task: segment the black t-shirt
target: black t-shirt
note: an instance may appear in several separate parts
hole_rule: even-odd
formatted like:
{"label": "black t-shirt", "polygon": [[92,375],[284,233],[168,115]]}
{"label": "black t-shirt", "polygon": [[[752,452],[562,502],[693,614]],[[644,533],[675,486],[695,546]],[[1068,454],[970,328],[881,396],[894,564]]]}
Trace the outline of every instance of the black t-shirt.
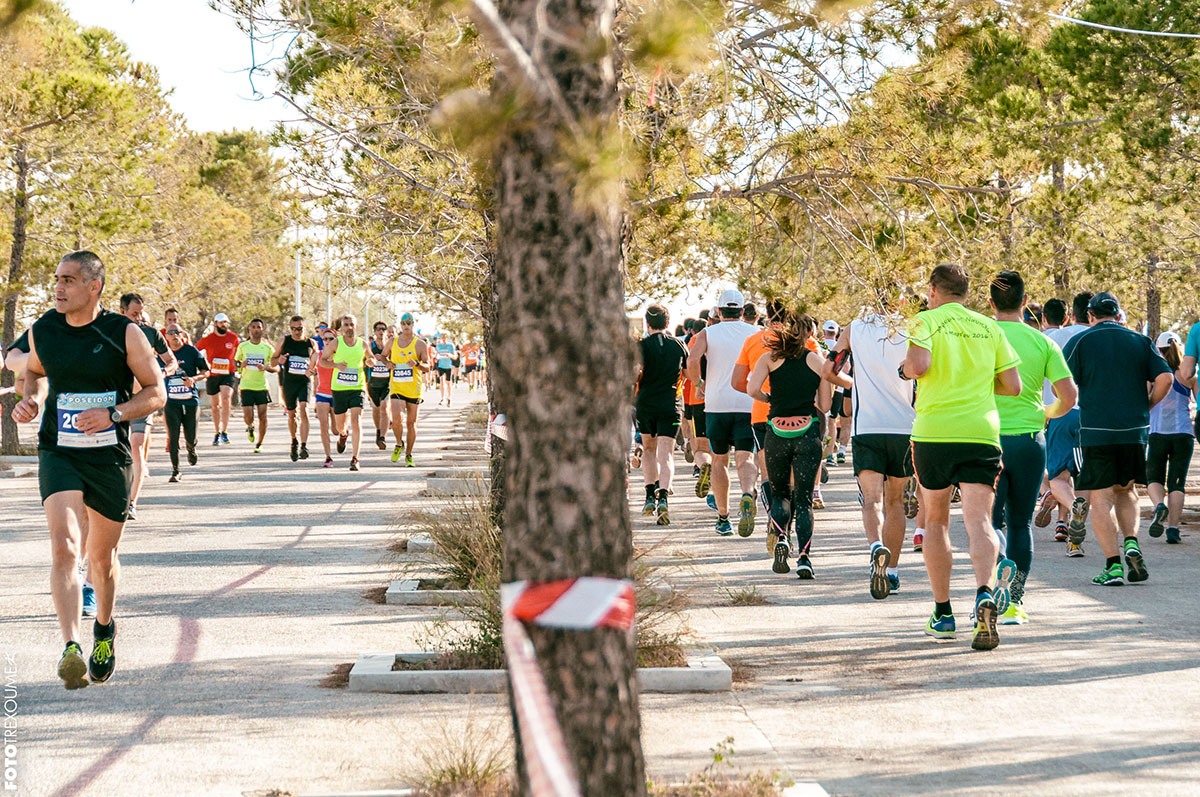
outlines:
{"label": "black t-shirt", "polygon": [[[317,349],[317,339],[310,338],[298,341],[289,335],[284,338],[280,353],[288,357],[283,366],[281,378],[290,384],[302,381],[308,382],[309,377],[307,371],[313,351]],[[302,368],[302,372],[294,373]]]}
{"label": "black t-shirt", "polygon": [[9,350],[16,350],[26,354],[30,352],[28,329],[20,335],[9,348]]}
{"label": "black t-shirt", "polygon": [[102,309],[96,319],[87,325],[75,328],[67,323],[63,314],[53,311],[40,318],[32,327],[32,339],[49,384],[49,391],[39,435],[39,448],[69,455],[97,464],[127,465],[131,463],[127,422],[123,421],[111,428],[93,435],[85,435],[74,429],[75,418],[82,410],[97,407],[109,408],[129,400],[133,393],[134,376],[128,365],[125,341],[126,329],[132,322],[125,316]]}
{"label": "black t-shirt", "polygon": [[675,338],[668,336],[663,332],[648,335],[639,342],[642,359],[642,370],[637,397],[637,410],[668,413],[675,411],[677,386],[687,360],[687,351],[681,342]]}
{"label": "black t-shirt", "polygon": [[1078,385],[1080,414],[1080,443],[1085,446],[1117,444],[1144,444],[1148,441],[1149,417],[1148,382],[1153,382],[1158,375],[1171,372],[1169,365],[1154,347],[1150,339],[1111,321],[1103,321],[1078,334],[1066,344],[1064,355]]}
{"label": "black t-shirt", "polygon": [[198,393],[193,385],[189,390],[180,378],[184,376],[194,377],[202,371],[208,371],[208,366],[204,354],[190,344],[183,344],[174,354],[178,363],[178,370],[165,380],[168,394],[168,400],[181,406],[198,406]]}
{"label": "black t-shirt", "polygon": [[145,335],[155,354],[160,356],[166,353],[169,347],[162,333],[155,327],[143,324],[137,325]]}
{"label": "black t-shirt", "polygon": [[[377,361],[373,361],[368,364],[368,382],[377,386],[389,382],[391,374],[390,367],[386,365],[382,365]],[[375,340],[371,338],[370,343],[370,350],[373,355],[383,354],[383,350],[381,345],[377,344]]]}

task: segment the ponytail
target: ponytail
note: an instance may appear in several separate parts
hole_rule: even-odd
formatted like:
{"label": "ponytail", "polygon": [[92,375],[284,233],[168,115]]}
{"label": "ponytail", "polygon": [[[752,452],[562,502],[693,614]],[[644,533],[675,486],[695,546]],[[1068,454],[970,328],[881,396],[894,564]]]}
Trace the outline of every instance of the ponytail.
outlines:
{"label": "ponytail", "polygon": [[1171,369],[1174,371],[1179,369],[1182,361],[1183,353],[1179,341],[1171,339],[1166,347],[1160,350]]}

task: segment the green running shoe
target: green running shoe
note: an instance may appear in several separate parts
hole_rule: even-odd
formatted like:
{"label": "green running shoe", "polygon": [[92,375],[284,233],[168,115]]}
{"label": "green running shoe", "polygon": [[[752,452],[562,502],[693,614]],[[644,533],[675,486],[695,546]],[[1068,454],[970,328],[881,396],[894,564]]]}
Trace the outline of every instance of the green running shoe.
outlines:
{"label": "green running shoe", "polygon": [[1108,566],[1099,574],[1092,579],[1092,582],[1097,585],[1108,586],[1123,586],[1125,582],[1123,564],[1117,563]]}
{"label": "green running shoe", "polygon": [[58,675],[63,680],[65,688],[69,690],[84,688],[88,686],[89,682],[86,677],[87,671],[87,665],[82,654],[81,647],[75,642],[71,642],[66,645],[58,666]]}
{"label": "green running shoe", "polygon": [[644,516],[653,516],[656,511],[656,502],[653,496],[647,496],[643,507],[642,514]]}
{"label": "green running shoe", "polygon": [[709,493],[711,478],[711,471],[712,467],[711,463],[706,463],[700,467],[700,472],[696,482],[695,493],[697,498],[705,498]]}
{"label": "green running shoe", "polygon": [[1123,549],[1127,574],[1127,580],[1131,583],[1143,582],[1149,579],[1149,573],[1136,539],[1127,539],[1124,544]]}
{"label": "green running shoe", "polygon": [[396,445],[393,450],[391,457],[391,461],[394,463],[398,463],[403,453],[403,449],[401,445]]}
{"label": "green running shoe", "polygon": [[[107,637],[95,637],[93,651],[88,663],[91,680],[95,683],[101,683],[108,680],[115,668],[115,621],[111,621],[111,634]],[[94,625],[99,631],[99,622]]]}
{"label": "green running shoe", "polygon": [[730,522],[727,516],[719,516],[716,522],[715,531],[717,535],[725,537],[732,536],[733,532]]}
{"label": "green running shoe", "polygon": [[954,640],[956,632],[955,618],[951,613],[943,616],[931,616],[926,626],[925,631],[926,635],[933,637],[936,640]]}
{"label": "green running shoe", "polygon": [[658,498],[656,507],[657,515],[656,523],[660,526],[666,526],[670,525],[667,496],[665,490],[661,490]]}
{"label": "green running shoe", "polygon": [[405,455],[405,463],[406,467],[414,467],[414,460],[412,455]]}
{"label": "green running shoe", "polygon": [[999,643],[997,624],[998,615],[996,603],[991,594],[984,592],[977,597],[975,608],[975,624],[972,639],[972,648],[976,650],[991,650],[997,647]]}
{"label": "green running shoe", "polygon": [[1008,625],[1018,625],[1028,623],[1028,615],[1024,610],[1020,602],[1011,602],[1007,609],[1000,617],[999,624]]}
{"label": "green running shoe", "polygon": [[740,506],[740,514],[738,530],[738,534],[743,538],[751,536],[754,530],[756,513],[756,502],[753,494],[748,493],[744,493],[741,499]]}

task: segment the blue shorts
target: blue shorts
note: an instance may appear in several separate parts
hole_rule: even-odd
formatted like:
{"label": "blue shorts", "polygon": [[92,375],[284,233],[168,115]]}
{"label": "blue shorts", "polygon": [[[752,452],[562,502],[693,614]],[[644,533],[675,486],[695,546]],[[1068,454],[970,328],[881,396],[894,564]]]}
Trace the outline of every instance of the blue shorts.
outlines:
{"label": "blue shorts", "polygon": [[1051,419],[1048,424],[1046,461],[1048,476],[1053,479],[1065,471],[1077,477],[1082,466],[1082,450],[1080,444],[1080,410],[1076,407],[1061,418]]}
{"label": "blue shorts", "polygon": [[333,401],[331,395],[326,395],[317,393],[316,396],[316,404],[325,404],[332,405]]}

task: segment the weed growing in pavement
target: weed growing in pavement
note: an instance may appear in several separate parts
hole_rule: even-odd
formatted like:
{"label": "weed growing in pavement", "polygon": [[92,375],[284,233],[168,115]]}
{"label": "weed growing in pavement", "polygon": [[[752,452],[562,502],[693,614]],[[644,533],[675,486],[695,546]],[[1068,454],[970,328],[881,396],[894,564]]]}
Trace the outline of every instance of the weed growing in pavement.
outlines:
{"label": "weed growing in pavement", "polygon": [[471,405],[463,417],[463,422],[467,429],[482,429],[487,427],[488,421],[488,409],[486,404],[480,403]]}
{"label": "weed growing in pavement", "polygon": [[377,604],[386,604],[386,597],[387,587],[376,587],[366,590],[363,594],[363,598],[369,602]]}
{"label": "weed growing in pavement", "polygon": [[353,663],[336,664],[329,674],[319,682],[318,686],[323,688],[338,689],[342,689],[347,688]]}
{"label": "weed growing in pavement", "polygon": [[756,606],[769,605],[771,602],[753,586],[743,588],[736,592],[725,590],[729,598],[729,606]]}
{"label": "weed growing in pavement", "polygon": [[704,770],[680,784],[659,784],[651,781],[647,784],[649,794],[653,797],[777,797],[786,788],[795,784],[793,780],[776,772],[766,773],[756,772],[744,775],[732,771],[732,760],[735,753],[733,746],[734,740],[731,735],[712,748],[713,760]]}
{"label": "weed growing in pavement", "polygon": [[486,722],[478,721],[472,704],[468,704],[465,727],[451,720],[443,724],[440,730],[440,742],[427,747],[423,759],[424,771],[421,784],[414,793],[423,797],[505,797],[515,793],[512,783],[512,740],[507,711]]}

